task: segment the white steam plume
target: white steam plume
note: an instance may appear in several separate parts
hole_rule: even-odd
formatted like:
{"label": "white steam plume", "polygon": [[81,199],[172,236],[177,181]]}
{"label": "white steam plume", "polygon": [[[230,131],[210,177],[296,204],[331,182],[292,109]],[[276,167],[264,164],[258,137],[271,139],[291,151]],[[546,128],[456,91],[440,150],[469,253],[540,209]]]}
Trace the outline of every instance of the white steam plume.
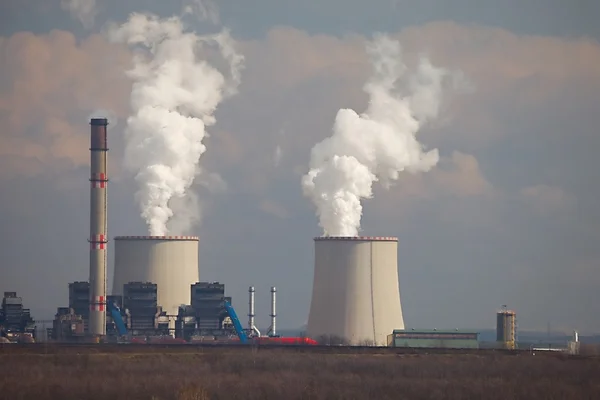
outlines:
{"label": "white steam plume", "polygon": [[184,14],[192,14],[196,15],[199,19],[203,20],[207,20],[215,25],[219,23],[220,19],[219,13],[218,9],[215,4],[212,0],[187,0],[184,2],[184,6],[183,10]]}
{"label": "white steam plume", "polygon": [[[200,216],[197,199],[189,190],[197,174],[201,172],[199,165],[200,156],[207,150],[202,140],[207,136],[206,128],[216,123],[214,112],[219,104],[227,97],[236,94],[244,59],[234,49],[232,40],[227,30],[215,35],[200,36],[192,32],[184,32],[184,27],[179,17],[160,19],[156,16],[134,13],[122,26],[112,26],[107,33],[112,41],[125,43],[141,50],[134,55],[134,66],[128,73],[133,81],[131,100],[132,115],[127,119],[125,156],[127,167],[136,173],[135,178],[140,188],[135,195],[151,235],[164,235],[168,233],[167,224],[174,214],[171,199],[181,216],[168,227],[182,230],[175,233],[184,234]],[[225,75],[198,55],[205,45],[217,45],[221,55],[229,65],[229,71]]]}
{"label": "white steam plume", "polygon": [[[364,87],[370,98],[368,109],[361,115],[350,109],[340,109],[336,117],[332,135],[312,148],[309,172],[301,178],[304,194],[315,204],[320,222],[326,236],[358,236],[362,212],[361,199],[372,197],[372,184],[378,180],[386,188],[404,171],[413,172],[428,171],[437,164],[439,157],[437,149],[425,151],[415,136],[424,122],[438,115],[443,79],[445,71],[432,66],[427,59],[421,59],[417,73],[411,77],[405,77],[407,67],[402,63],[400,44],[384,35],[376,35],[366,48],[374,68],[374,74]],[[400,78],[407,78],[404,85],[410,93],[403,95],[397,95],[395,85]]]}
{"label": "white steam plume", "polygon": [[96,7],[96,0],[61,0],[61,7],[65,10],[69,12],[72,17],[78,19],[87,30],[93,27],[95,18],[97,12]]}

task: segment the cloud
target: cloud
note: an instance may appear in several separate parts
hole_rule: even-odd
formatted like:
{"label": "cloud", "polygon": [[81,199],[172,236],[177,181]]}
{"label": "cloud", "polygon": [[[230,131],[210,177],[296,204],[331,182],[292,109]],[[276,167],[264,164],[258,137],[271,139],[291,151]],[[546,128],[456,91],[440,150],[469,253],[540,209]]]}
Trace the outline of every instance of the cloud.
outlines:
{"label": "cloud", "polygon": [[194,14],[195,15],[202,20],[210,21],[213,24],[219,24],[220,20],[219,11],[215,3],[211,0],[185,0],[184,3],[184,13]]}
{"label": "cloud", "polygon": [[542,184],[523,188],[520,192],[523,200],[537,212],[543,214],[547,214],[566,210],[574,206],[576,202],[575,196],[569,194],[559,187]]}
{"label": "cloud", "polygon": [[260,207],[259,205],[260,210],[267,214],[272,215],[279,218],[284,219],[289,217],[289,213],[284,206],[272,200],[265,199],[260,202]]}
{"label": "cloud", "polygon": [[428,194],[429,197],[435,197],[441,195],[451,195],[456,197],[491,196],[495,194],[495,190],[491,183],[485,178],[479,164],[478,160],[472,155],[454,151],[451,157],[444,158],[441,163],[440,168],[431,174],[429,187],[433,189],[433,192]]}
{"label": "cloud", "polygon": [[4,123],[0,136],[0,156],[2,160],[2,175],[10,177],[43,174],[51,170],[63,170],[89,164],[89,133],[88,118],[97,110],[103,108],[109,110],[122,119],[127,113],[127,96],[130,87],[122,72],[129,59],[128,53],[119,47],[107,43],[101,36],[93,35],[79,42],[70,32],[52,31],[44,35],[22,32],[0,40],[0,68],[3,72],[0,78],[0,117]]}
{"label": "cloud", "polygon": [[72,17],[78,19],[87,30],[93,27],[95,18],[97,12],[96,7],[96,0],[61,0],[61,7],[65,10],[69,12]]}
{"label": "cloud", "polygon": [[281,146],[279,145],[278,144],[275,148],[273,156],[273,163],[275,167],[279,166],[280,163],[283,155]]}
{"label": "cloud", "polygon": [[598,42],[587,38],[568,38],[527,35],[519,35],[503,29],[480,26],[467,26],[448,21],[431,23],[406,29],[399,34],[407,48],[417,51],[422,49],[432,56],[433,61],[460,69],[474,85],[476,95],[457,98],[448,107],[448,112],[454,114],[455,130],[453,140],[471,141],[479,145],[490,145],[503,137],[522,133],[517,130],[505,129],[506,121],[503,117],[512,113],[513,122],[520,122],[528,118],[522,114],[527,110],[539,112],[550,102],[589,98],[600,88],[600,46]]}

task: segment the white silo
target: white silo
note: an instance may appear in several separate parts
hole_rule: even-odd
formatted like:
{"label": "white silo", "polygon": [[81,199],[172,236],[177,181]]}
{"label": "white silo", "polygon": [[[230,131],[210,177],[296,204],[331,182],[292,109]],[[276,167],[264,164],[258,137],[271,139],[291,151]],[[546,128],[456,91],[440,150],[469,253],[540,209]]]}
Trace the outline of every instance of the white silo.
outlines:
{"label": "white silo", "polygon": [[314,339],[323,336],[334,336],[346,339],[352,344],[370,343],[385,346],[387,337],[395,329],[404,329],[404,324],[400,300],[397,261],[397,237],[319,237],[315,239],[315,261],[312,297],[308,321],[307,334]]}
{"label": "white silo", "polygon": [[199,238],[195,236],[120,236],[114,238],[115,248],[115,267],[112,291],[113,295],[123,295],[123,285],[132,282],[149,282],[157,284],[158,304],[170,315],[177,315],[179,306],[183,304],[191,305],[191,285],[199,281],[198,246]]}

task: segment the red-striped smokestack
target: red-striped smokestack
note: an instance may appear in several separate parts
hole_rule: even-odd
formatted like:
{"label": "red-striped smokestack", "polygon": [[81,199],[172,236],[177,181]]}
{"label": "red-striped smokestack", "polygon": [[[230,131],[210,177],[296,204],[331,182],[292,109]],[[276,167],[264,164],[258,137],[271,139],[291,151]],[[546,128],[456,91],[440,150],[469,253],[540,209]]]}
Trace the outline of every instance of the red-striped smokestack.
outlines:
{"label": "red-striped smokestack", "polygon": [[91,129],[91,175],[90,180],[91,184],[90,195],[90,275],[90,299],[89,330],[90,334],[102,336],[106,334],[106,285],[107,255],[107,185],[108,181],[107,172],[107,129],[108,121],[104,118],[95,118],[90,121]]}

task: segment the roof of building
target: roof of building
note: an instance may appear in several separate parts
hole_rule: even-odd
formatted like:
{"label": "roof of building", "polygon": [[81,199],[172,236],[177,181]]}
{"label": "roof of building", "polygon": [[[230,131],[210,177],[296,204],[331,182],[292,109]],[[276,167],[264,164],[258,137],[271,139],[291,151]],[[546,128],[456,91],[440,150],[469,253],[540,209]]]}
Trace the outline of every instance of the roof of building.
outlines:
{"label": "roof of building", "polygon": [[480,334],[480,332],[472,330],[452,329],[441,329],[443,330],[437,329],[402,329],[400,330],[393,330],[393,334],[400,333],[409,333],[413,334],[432,333],[455,334]]}
{"label": "roof of building", "polygon": [[376,236],[322,236],[313,238],[316,241],[327,241],[331,240],[344,241],[398,241],[398,237]]}
{"label": "roof of building", "polygon": [[115,236],[113,240],[175,240],[189,240],[198,241],[200,237],[196,236],[152,236],[146,235],[148,236]]}

